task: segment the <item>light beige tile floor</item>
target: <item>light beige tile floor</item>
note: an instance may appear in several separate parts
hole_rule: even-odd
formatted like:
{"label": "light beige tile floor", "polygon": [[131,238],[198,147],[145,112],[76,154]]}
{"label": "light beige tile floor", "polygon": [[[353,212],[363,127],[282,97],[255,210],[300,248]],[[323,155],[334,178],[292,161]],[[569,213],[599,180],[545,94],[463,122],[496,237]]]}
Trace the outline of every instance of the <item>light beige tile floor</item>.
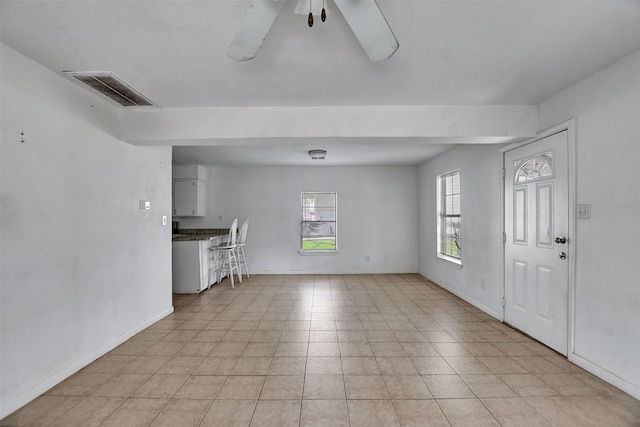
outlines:
{"label": "light beige tile floor", "polygon": [[577,367],[553,351],[501,323],[418,275],[251,276],[231,290],[226,281],[198,295],[174,295],[175,312],[143,331],[1,422],[1,426],[176,426],[352,426],[640,426],[640,402]]}

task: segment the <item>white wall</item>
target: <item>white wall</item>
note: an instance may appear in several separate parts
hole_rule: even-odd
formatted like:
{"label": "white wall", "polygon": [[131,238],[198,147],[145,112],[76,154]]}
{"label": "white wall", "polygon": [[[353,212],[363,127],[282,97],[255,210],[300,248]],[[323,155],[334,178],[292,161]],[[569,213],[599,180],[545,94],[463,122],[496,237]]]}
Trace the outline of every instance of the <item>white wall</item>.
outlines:
{"label": "white wall", "polygon": [[[0,419],[37,396],[144,327],[172,311],[171,290],[171,226],[161,227],[161,214],[171,215],[171,152],[169,147],[142,148],[129,145],[110,136],[112,107],[99,99],[2,44],[1,51],[1,180],[0,385]],[[140,199],[151,200],[152,210],[143,212],[139,209]]]}
{"label": "white wall", "polygon": [[598,373],[620,387],[640,398],[640,278],[640,50],[543,102],[539,106],[540,129],[544,129],[570,118],[576,118],[577,150],[577,202],[592,204],[591,220],[577,220],[577,254],[575,336],[575,348],[576,362]]}
{"label": "white wall", "polygon": [[[418,191],[419,205],[419,273],[497,318],[501,318],[502,276],[500,260],[502,247],[502,232],[500,228],[500,154],[496,146],[483,145],[481,146],[462,146],[449,151],[431,160],[420,166]],[[461,176],[462,256],[462,268],[437,258],[437,213],[436,198],[437,176],[455,169],[460,169]],[[481,280],[485,281],[485,288],[481,288]]]}
{"label": "white wall", "polygon": [[[576,118],[577,152],[577,202],[592,204],[592,219],[577,221],[576,252],[575,348],[569,357],[572,361],[640,399],[640,251],[640,99],[640,51],[550,98],[539,105],[540,131],[572,118]],[[419,170],[419,205],[420,253],[419,272],[493,315],[501,312],[499,302],[502,292],[500,208],[500,156],[495,146],[458,147],[422,165]],[[436,221],[435,188],[437,175],[460,167],[462,175],[463,268],[459,271],[435,259]],[[480,278],[486,278],[486,290],[482,291],[479,285]]]}
{"label": "white wall", "polygon": [[[400,167],[209,167],[207,171],[207,217],[199,219],[179,218],[181,228],[228,228],[234,217],[238,217],[240,224],[247,218],[251,220],[246,251],[251,273],[333,273],[337,274],[358,273],[393,273],[417,271],[417,168],[412,166]],[[301,195],[302,191],[338,192],[338,255],[302,256],[298,253],[300,238]],[[219,215],[223,215],[223,221],[219,222]],[[368,254],[370,261],[364,261]]]}

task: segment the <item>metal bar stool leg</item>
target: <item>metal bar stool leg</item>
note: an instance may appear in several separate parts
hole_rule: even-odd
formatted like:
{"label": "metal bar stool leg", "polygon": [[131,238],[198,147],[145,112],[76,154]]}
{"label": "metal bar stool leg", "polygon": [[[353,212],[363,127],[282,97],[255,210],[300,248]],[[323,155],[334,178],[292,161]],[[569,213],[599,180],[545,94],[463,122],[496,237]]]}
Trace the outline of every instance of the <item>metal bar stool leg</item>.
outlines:
{"label": "metal bar stool leg", "polygon": [[234,282],[233,273],[233,269],[231,261],[232,251],[230,250],[226,252],[228,252],[228,265],[229,273],[232,289],[235,289]]}
{"label": "metal bar stool leg", "polygon": [[241,269],[238,263],[238,260],[234,251],[233,256],[238,277],[240,283],[242,283],[242,280]]}
{"label": "metal bar stool leg", "polygon": [[235,260],[235,264],[240,282],[241,284],[242,282],[242,275],[240,259],[238,255],[238,250],[239,252],[240,247],[237,247],[233,254]]}
{"label": "metal bar stool leg", "polygon": [[244,266],[245,272],[246,277],[250,277],[249,271],[244,252],[244,247],[239,245],[237,251],[236,255],[238,262],[238,266],[241,271],[243,266]]}

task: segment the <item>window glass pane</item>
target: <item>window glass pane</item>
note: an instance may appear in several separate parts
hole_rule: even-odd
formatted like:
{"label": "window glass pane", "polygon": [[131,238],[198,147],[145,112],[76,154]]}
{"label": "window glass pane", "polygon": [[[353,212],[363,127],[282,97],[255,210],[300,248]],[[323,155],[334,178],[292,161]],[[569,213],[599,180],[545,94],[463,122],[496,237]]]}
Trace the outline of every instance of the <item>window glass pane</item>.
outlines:
{"label": "window glass pane", "polygon": [[521,160],[514,162],[515,175],[514,180],[517,183],[530,181],[553,176],[553,152],[549,151],[532,157],[526,160]]}
{"label": "window glass pane", "polygon": [[459,214],[460,212],[460,194],[456,194],[452,196],[452,206],[450,212],[452,214]]}
{"label": "window glass pane", "polygon": [[458,174],[452,176],[451,193],[454,194],[459,194],[460,192],[460,175]]}
{"label": "window glass pane", "polygon": [[441,197],[439,201],[439,210],[440,214],[439,221],[439,240],[440,244],[438,250],[440,254],[459,259],[461,255],[461,219],[460,215],[461,209],[461,187],[460,172],[457,171],[446,175],[440,176],[440,181]]}
{"label": "window glass pane", "polygon": [[302,200],[301,242],[301,250],[320,251],[335,251],[337,248],[337,193],[302,193]]}

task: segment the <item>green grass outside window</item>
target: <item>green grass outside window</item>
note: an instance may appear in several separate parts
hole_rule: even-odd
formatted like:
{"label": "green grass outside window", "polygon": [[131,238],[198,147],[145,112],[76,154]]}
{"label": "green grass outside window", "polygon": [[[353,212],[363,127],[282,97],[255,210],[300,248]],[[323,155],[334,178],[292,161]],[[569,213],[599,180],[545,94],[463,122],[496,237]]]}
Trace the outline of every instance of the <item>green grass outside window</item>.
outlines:
{"label": "green grass outside window", "polygon": [[335,239],[303,239],[303,245],[302,250],[336,250],[336,243]]}

